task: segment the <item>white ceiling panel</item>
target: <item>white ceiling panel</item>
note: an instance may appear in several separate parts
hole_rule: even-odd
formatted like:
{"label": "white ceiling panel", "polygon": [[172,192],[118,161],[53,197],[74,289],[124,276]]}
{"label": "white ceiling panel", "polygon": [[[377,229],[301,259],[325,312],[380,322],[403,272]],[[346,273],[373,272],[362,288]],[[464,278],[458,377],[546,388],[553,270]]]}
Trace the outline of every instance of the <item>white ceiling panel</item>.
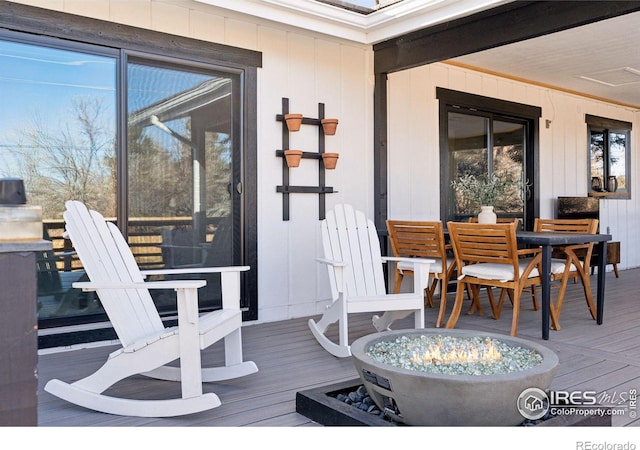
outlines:
{"label": "white ceiling panel", "polygon": [[456,58],[451,61],[521,79],[558,87],[640,108],[640,12],[625,15],[576,28]]}

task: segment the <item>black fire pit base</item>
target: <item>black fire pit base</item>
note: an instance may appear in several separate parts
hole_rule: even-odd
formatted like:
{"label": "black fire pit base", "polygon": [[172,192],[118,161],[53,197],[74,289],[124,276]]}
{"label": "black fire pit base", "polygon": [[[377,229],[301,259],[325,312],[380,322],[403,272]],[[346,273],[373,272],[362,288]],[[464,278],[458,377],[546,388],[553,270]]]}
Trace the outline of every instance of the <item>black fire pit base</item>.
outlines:
{"label": "black fire pit base", "polygon": [[[298,392],[296,394],[296,412],[308,418],[321,425],[328,426],[407,426],[400,423],[388,420],[383,417],[363,411],[337,399],[338,393],[347,394],[358,389],[363,384],[359,378],[347,381]],[[530,426],[556,427],[579,426],[611,426],[611,416],[557,416]]]}
{"label": "black fire pit base", "polygon": [[363,383],[358,379],[343,382],[303,391],[297,392],[296,397],[296,411],[314,421],[325,426],[404,426],[396,422],[386,420],[382,417],[358,409],[336,398],[339,393],[347,394],[357,389]]}

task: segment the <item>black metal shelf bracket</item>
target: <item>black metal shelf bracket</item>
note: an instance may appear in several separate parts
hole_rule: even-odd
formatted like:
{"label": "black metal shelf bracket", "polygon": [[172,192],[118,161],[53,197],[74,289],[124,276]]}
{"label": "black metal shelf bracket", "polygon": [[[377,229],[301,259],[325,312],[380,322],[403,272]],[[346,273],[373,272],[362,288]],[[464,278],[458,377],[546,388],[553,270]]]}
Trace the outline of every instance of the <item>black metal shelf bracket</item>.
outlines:
{"label": "black metal shelf bracket", "polygon": [[325,219],[326,203],[325,194],[338,192],[331,187],[325,185],[325,168],[322,155],[325,151],[325,137],[321,122],[324,117],[325,112],[323,103],[318,103],[318,118],[313,118],[303,117],[302,124],[305,125],[319,126],[318,141],[318,152],[303,152],[302,159],[314,159],[318,161],[318,186],[294,186],[290,185],[289,169],[284,156],[284,150],[289,149],[289,131],[284,118],[286,114],[289,114],[289,98],[282,98],[282,113],[276,115],[276,121],[282,122],[282,150],[276,150],[275,155],[282,158],[282,185],[276,187],[277,192],[282,193],[283,207],[283,220],[286,221],[290,220],[290,200],[289,195],[293,193],[318,194],[319,200],[319,220]]}

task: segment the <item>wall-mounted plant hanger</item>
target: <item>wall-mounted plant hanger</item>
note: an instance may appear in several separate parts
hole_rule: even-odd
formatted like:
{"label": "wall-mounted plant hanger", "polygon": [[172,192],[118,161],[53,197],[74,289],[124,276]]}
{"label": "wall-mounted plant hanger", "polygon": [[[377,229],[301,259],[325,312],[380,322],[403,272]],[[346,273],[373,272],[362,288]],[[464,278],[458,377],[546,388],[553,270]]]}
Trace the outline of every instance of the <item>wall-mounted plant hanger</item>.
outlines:
{"label": "wall-mounted plant hanger", "polygon": [[[335,133],[335,125],[339,123],[337,119],[328,119],[323,125],[324,113],[324,103],[318,103],[318,118],[311,118],[296,114],[300,124],[293,124],[290,120],[294,114],[289,112],[289,98],[282,98],[282,113],[276,115],[276,121],[282,122],[282,150],[276,150],[276,156],[282,157],[282,185],[276,187],[276,191],[283,194],[283,220],[288,221],[290,217],[290,202],[289,195],[293,193],[318,194],[319,200],[319,221],[325,218],[326,203],[325,194],[337,192],[325,184],[325,169],[336,168],[334,163],[337,159],[337,153],[325,153],[325,134],[331,135]],[[289,169],[297,167],[295,162],[287,162],[289,150],[289,132],[294,132],[299,130],[300,125],[313,125],[319,127],[318,152],[309,152],[303,151],[298,156],[302,159],[315,159],[318,163],[318,186],[297,186],[289,184]],[[325,132],[325,126],[334,128]],[[332,161],[325,159],[331,157]]]}

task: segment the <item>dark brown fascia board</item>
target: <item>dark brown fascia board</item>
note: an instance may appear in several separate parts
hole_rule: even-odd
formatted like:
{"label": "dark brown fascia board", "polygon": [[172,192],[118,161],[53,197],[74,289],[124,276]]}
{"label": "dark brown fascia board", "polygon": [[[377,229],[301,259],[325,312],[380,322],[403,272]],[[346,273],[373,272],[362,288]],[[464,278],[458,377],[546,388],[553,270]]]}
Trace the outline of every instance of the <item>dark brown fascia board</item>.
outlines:
{"label": "dark brown fascia board", "polygon": [[[226,67],[262,67],[262,52],[254,51],[160,32],[42,8],[5,1],[0,1],[0,29],[23,32],[115,48],[122,48],[132,51],[147,52],[156,50],[165,54],[211,64],[222,64]],[[203,54],[203,46],[207,47],[207,53]]]}
{"label": "dark brown fascia board", "polygon": [[640,11],[640,1],[613,1],[516,1],[469,16],[433,26],[392,39],[374,45],[374,73],[390,73],[440,61],[572,28],[634,12]]}

